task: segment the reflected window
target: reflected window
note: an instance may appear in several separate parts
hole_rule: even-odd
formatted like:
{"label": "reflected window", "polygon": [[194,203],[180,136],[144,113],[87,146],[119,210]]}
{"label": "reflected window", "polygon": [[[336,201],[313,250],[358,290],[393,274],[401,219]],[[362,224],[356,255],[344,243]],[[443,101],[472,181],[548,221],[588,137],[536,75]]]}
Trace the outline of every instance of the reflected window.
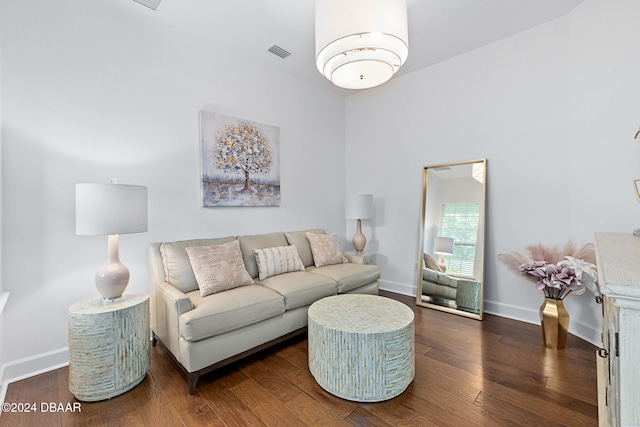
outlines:
{"label": "reflected window", "polygon": [[454,248],[452,256],[446,257],[445,262],[447,274],[454,274],[463,276],[474,277],[474,267],[479,223],[480,207],[479,203],[456,203],[454,204],[442,204],[442,215],[438,235],[444,237],[454,238]]}

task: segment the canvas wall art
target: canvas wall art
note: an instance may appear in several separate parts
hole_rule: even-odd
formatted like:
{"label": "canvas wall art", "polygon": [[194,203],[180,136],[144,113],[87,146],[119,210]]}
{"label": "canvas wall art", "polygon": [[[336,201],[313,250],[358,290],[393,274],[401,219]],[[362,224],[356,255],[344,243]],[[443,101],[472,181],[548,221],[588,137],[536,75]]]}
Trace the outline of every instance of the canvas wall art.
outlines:
{"label": "canvas wall art", "polygon": [[279,156],[280,134],[279,127],[273,126],[203,110],[200,111],[202,204],[206,207],[221,206],[280,206],[280,173]]}

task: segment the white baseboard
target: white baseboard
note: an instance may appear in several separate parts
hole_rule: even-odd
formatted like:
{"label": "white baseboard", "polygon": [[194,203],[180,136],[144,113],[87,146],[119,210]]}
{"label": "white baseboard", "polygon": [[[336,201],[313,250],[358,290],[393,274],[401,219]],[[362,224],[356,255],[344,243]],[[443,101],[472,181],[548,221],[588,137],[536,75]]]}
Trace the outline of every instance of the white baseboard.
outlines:
{"label": "white baseboard", "polygon": [[396,293],[404,295],[413,296],[415,297],[415,285],[409,285],[397,282],[393,282],[386,280],[379,280],[379,289]]}
{"label": "white baseboard", "polygon": [[69,365],[69,353],[68,346],[64,348],[43,353],[3,364],[0,368],[0,403],[4,403],[7,388],[9,384],[18,381],[53,370]]}
{"label": "white baseboard", "polygon": [[[484,310],[486,313],[528,323],[540,325],[539,311],[493,301],[484,300]],[[601,337],[601,331],[593,326],[585,324],[581,322],[571,320],[568,332],[598,347],[602,346]],[[379,280],[379,289],[411,296],[415,296],[415,286],[383,280]]]}
{"label": "white baseboard", "polygon": [[[484,311],[487,313],[515,320],[538,325],[540,324],[540,315],[538,310],[534,310],[497,302],[485,300],[484,305]],[[601,337],[601,331],[595,327],[579,321],[571,320],[569,326],[569,332],[574,335],[598,347],[602,346]]]}

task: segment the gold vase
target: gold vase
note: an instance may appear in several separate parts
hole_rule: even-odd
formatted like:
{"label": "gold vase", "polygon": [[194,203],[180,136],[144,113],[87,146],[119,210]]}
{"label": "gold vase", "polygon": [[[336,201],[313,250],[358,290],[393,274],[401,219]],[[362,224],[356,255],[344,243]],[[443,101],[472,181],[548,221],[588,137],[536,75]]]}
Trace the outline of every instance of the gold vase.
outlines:
{"label": "gold vase", "polygon": [[543,338],[546,347],[556,349],[564,349],[566,345],[569,321],[569,315],[564,306],[563,300],[559,300],[550,298],[546,298],[540,309],[540,314]]}

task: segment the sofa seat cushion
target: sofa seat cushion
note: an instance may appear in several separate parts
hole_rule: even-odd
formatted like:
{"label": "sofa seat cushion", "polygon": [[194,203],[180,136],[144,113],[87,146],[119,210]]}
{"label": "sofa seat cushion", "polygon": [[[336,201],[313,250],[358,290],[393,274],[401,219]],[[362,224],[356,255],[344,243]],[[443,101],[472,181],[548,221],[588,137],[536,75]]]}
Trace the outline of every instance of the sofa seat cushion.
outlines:
{"label": "sofa seat cushion", "polygon": [[329,277],[314,274],[304,271],[292,272],[270,277],[264,280],[255,282],[267,288],[275,291],[284,297],[286,310],[291,310],[300,307],[309,305],[325,296],[337,295],[336,282]]}
{"label": "sofa seat cushion", "polygon": [[193,291],[186,294],[195,308],[183,314],[179,318],[180,335],[187,341],[196,341],[221,334],[250,325],[281,314],[285,311],[283,297],[273,290],[254,284],[228,290],[204,297],[201,296],[199,290]]}
{"label": "sofa seat cushion", "polygon": [[436,297],[442,297],[450,299],[456,299],[456,288],[438,284],[433,282],[426,281],[422,281],[422,294],[431,296]]}
{"label": "sofa seat cushion", "polygon": [[423,280],[450,287],[455,288],[457,287],[457,279],[447,275],[444,273],[435,271],[427,268],[423,268]]}
{"label": "sofa seat cushion", "polygon": [[342,264],[337,264],[320,267],[309,267],[307,271],[318,275],[322,275],[332,279],[337,283],[337,289],[338,293],[344,293],[361,286],[374,282],[380,278],[380,268],[375,265],[370,265],[350,263],[344,263]]}

